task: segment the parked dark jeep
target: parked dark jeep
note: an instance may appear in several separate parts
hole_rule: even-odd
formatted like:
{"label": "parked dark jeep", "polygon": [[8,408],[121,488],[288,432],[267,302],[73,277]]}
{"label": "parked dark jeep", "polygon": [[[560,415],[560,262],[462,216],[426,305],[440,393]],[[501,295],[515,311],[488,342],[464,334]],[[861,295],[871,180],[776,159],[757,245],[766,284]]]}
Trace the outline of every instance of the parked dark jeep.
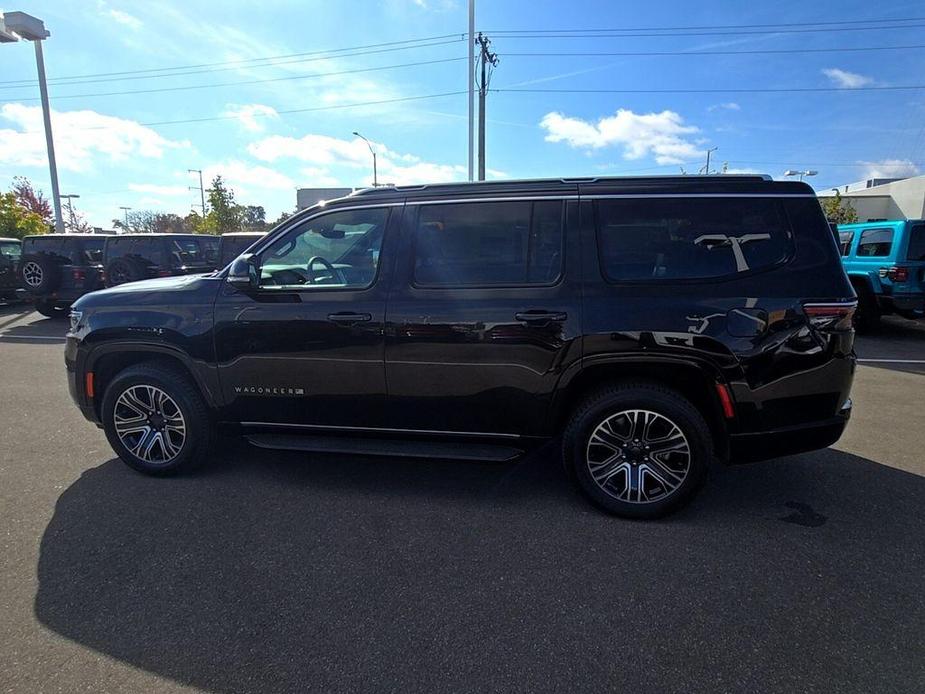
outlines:
{"label": "parked dark jeep", "polygon": [[110,237],[103,252],[108,287],[146,279],[209,272],[214,271],[217,259],[219,239],[214,236],[198,234],[128,234]]}
{"label": "parked dark jeep", "polygon": [[209,456],[217,422],[234,423],[255,446],[295,450],[507,461],[550,438],[560,438],[563,463],[583,493],[601,508],[627,517],[655,517],[691,498],[714,460],[735,463],[822,448],[839,439],[851,413],[855,295],[841,267],[837,245],[812,189],[802,182],[775,182],[760,176],[689,176],[656,178],[553,180],[375,188],[302,211],[280,225],[221,273],[143,282],[94,293],[75,304],[67,340],[66,363],[71,395],[87,418],[103,427],[114,450],[131,467],[154,475],[184,470]]}
{"label": "parked dark jeep", "polygon": [[0,238],[0,300],[8,300],[17,298],[17,290],[19,290],[19,263],[21,255],[21,241],[13,238]]}
{"label": "parked dark jeep", "polygon": [[267,235],[263,232],[232,232],[221,235],[216,269],[220,269],[226,267],[229,263],[240,255],[261,238]]}
{"label": "parked dark jeep", "polygon": [[107,236],[92,234],[49,234],[37,236],[26,236],[22,242],[22,255],[19,265],[19,275],[22,286],[31,297],[38,312],[48,317],[66,317],[70,305],[82,295],[104,287],[102,251]]}

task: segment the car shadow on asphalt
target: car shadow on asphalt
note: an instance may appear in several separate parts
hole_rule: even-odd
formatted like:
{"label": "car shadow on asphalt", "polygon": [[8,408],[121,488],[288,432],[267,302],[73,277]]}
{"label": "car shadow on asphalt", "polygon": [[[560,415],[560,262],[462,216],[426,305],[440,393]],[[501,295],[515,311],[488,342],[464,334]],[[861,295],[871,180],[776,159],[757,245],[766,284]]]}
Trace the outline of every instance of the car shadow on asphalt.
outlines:
{"label": "car shadow on asphalt", "polygon": [[590,507],[571,489],[551,445],[511,465],[305,455],[263,451],[234,443],[221,452],[221,460],[191,477],[144,478],[114,459],[88,470],[61,495],[41,543],[35,613],[47,628],[96,651],[172,680],[212,691],[415,691],[639,689],[648,691],[747,690],[912,691],[925,673],[920,651],[923,611],[925,479],[832,449],[765,463],[719,470],[690,506],[660,522],[631,522],[607,516]]}

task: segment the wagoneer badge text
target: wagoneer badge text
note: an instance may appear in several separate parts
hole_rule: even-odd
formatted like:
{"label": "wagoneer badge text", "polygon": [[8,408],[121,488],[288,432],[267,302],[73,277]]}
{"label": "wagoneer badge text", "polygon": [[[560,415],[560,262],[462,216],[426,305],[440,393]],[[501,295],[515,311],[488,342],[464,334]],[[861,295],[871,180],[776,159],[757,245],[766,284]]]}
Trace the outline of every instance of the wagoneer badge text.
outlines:
{"label": "wagoneer badge text", "polygon": [[239,393],[257,395],[272,396],[304,395],[304,388],[280,387],[250,386],[235,386],[234,390],[237,395]]}

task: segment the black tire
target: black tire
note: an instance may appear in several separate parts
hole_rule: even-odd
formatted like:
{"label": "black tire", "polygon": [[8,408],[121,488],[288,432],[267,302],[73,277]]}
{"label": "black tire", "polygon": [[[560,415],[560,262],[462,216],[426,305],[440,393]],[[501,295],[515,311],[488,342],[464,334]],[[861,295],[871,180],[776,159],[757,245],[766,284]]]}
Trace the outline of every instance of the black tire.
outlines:
{"label": "black tire", "polygon": [[22,287],[35,295],[45,295],[55,290],[60,285],[61,277],[61,268],[54,260],[43,254],[27,254],[21,258],[19,265],[19,277]]}
{"label": "black tire", "polygon": [[[596,505],[609,513],[628,518],[659,518],[677,509],[687,502],[703,483],[712,458],[713,445],[709,428],[700,412],[680,394],[660,385],[647,383],[614,384],[593,393],[580,403],[570,418],[563,437],[563,458],[570,475],[584,495]],[[612,423],[624,421],[631,426],[633,414],[620,414],[633,411],[646,412],[655,433],[671,432],[672,439],[655,436],[651,446],[684,446],[689,453],[662,451],[658,458],[631,438],[610,454],[609,447],[591,443],[592,434],[607,421]],[[643,482],[635,487],[645,490],[650,499],[633,501],[621,498],[620,483],[629,491],[631,474]],[[594,467],[602,461],[588,461],[595,456],[614,461],[605,467]],[[609,477],[603,485],[596,481],[591,467],[599,477]],[[668,425],[675,425],[682,435],[679,440]],[[663,486],[657,479],[659,475],[670,482]],[[630,429],[624,429],[620,435],[625,435]],[[665,489],[672,484],[676,485],[670,490]],[[624,469],[613,474],[616,468]]]}
{"label": "black tire", "polygon": [[[162,476],[191,470],[208,458],[212,433],[212,427],[207,406],[198,389],[184,372],[170,363],[155,361],[127,368],[114,377],[107,387],[103,398],[101,414],[105,433],[112,448],[125,463],[137,471],[154,476]],[[138,426],[150,428],[150,432],[119,435],[116,424],[117,406],[120,418],[134,417],[139,410],[128,409],[118,398],[137,385],[143,388],[132,393],[144,392],[145,387],[152,387],[166,394],[182,417],[184,433],[182,442],[174,456],[168,458],[168,448],[177,444],[177,434],[165,430],[165,423],[175,420],[174,407],[163,407],[162,419],[152,421],[150,416],[138,422]],[[169,446],[159,443],[148,447],[139,437],[143,436],[155,437],[159,432],[163,441],[165,436],[172,436]],[[137,401],[147,405],[154,401],[142,395]],[[142,448],[149,448],[150,454],[147,458],[134,451],[142,452]],[[156,406],[147,412],[158,413]]]}
{"label": "black tire", "polygon": [[143,268],[139,263],[127,258],[117,258],[108,264],[105,269],[106,279],[106,284],[110,287],[145,279],[145,273]]}
{"label": "black tire", "polygon": [[37,312],[46,317],[53,319],[64,319],[68,317],[69,313],[69,306],[57,305],[52,302],[38,300],[34,302],[34,307]]}
{"label": "black tire", "polygon": [[868,286],[860,284],[855,284],[854,287],[858,297],[858,305],[853,318],[854,326],[858,333],[869,333],[874,332],[880,327],[881,313],[876,297]]}

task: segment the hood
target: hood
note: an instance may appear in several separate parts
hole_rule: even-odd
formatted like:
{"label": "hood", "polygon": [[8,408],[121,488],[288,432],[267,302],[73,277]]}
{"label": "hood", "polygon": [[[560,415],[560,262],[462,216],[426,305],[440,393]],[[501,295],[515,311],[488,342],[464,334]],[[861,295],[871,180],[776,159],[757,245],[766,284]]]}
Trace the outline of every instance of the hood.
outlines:
{"label": "hood", "polygon": [[201,295],[203,300],[210,299],[221,285],[221,281],[214,272],[152,279],[126,283],[118,286],[104,289],[86,294],[73,304],[76,310],[98,307],[137,305],[154,305],[196,302]]}

